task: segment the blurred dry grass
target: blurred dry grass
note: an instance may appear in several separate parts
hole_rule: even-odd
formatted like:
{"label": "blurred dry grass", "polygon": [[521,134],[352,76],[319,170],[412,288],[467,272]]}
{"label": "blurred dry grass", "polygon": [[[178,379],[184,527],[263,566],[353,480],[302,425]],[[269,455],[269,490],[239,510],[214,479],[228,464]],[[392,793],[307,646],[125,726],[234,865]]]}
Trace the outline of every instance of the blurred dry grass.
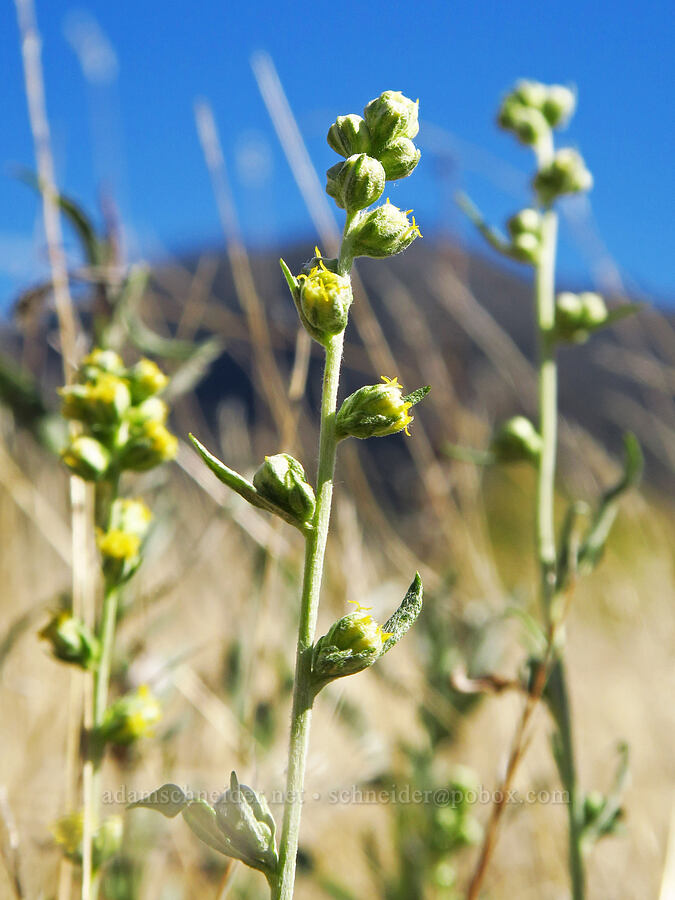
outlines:
{"label": "blurred dry grass", "polygon": [[[177,465],[132,487],[149,495],[158,519],[148,558],[129,592],[129,610],[121,625],[116,677],[118,690],[148,680],[162,693],[166,712],[157,740],[145,742],[139,753],[112,761],[105,772],[107,789],[147,790],[169,779],[201,790],[221,790],[231,767],[267,792],[281,788],[301,551],[298,540],[232,498],[203,476],[186,447]],[[481,366],[483,406],[477,411],[453,388],[452,361],[434,346],[438,325],[431,310],[432,331],[421,310],[410,320],[405,283],[388,275],[387,294],[409,345],[398,352],[405,384],[440,384],[420,410],[411,441],[395,439],[392,457],[373,456],[383,448],[347,446],[338,470],[339,491],[320,626],[326,626],[356,596],[382,614],[396,606],[419,559],[434,602],[470,620],[493,617],[513,601],[529,608],[535,578],[530,564],[532,478],[527,470],[484,471],[444,460],[437,450],[444,437],[480,446],[509,394],[528,397],[531,373],[524,358],[444,259],[438,280],[448,291],[446,328],[480,329],[484,352],[497,367]],[[587,788],[608,788],[616,743],[625,738],[633,749],[626,835],[603,841],[590,862],[590,897],[641,899],[658,895],[675,784],[673,698],[675,693],[672,549],[675,543],[671,501],[647,488],[626,498],[602,567],[578,589],[568,630],[571,682],[582,784]],[[0,505],[3,638],[28,613],[32,618],[3,653],[0,690],[4,726],[0,768],[21,841],[20,856],[27,897],[52,896],[58,855],[50,845],[48,825],[63,812],[69,670],[48,658],[35,633],[59,592],[68,590],[66,479],[56,462],[3,417],[3,443],[16,468],[3,467]],[[391,853],[391,807],[327,802],[327,792],[362,784],[395,769],[402,742],[425,743],[416,707],[437,702],[425,679],[424,648],[413,632],[378,678],[373,672],[349,680],[317,704],[307,791],[325,799],[306,804],[303,845],[321,873],[345,879],[357,897],[377,896],[362,840],[373,829],[385,857]],[[546,899],[566,896],[564,810],[558,805],[529,805],[510,811],[489,882],[489,896]],[[148,853],[138,895],[146,900],[218,895],[219,866],[183,825],[136,812],[127,817],[136,854]],[[490,789],[505,758],[516,715],[516,697],[486,698],[476,713],[457,721],[458,733],[438,757],[439,773],[450,760],[473,766]],[[264,397],[258,392],[256,424],[250,429],[243,408],[231,397],[219,411],[220,434],[208,437],[230,464],[250,471],[263,452],[281,448]],[[567,488],[589,498],[617,467],[595,441],[576,424],[563,429],[562,470]],[[220,323],[232,357],[245,368],[250,337],[244,320],[204,291],[192,328]],[[518,788],[557,787],[542,712],[539,737],[520,772]],[[294,331],[272,315],[271,344],[281,383],[288,383]],[[504,625],[507,637],[493,653],[493,661],[505,674],[513,674],[523,653],[516,625]],[[208,434],[207,415],[190,395],[176,404],[176,427]],[[357,342],[348,349],[346,381],[372,369],[367,348]],[[292,448],[313,446],[312,418],[305,401],[295,404],[300,429]],[[147,304],[144,314],[161,330],[178,305],[167,297]],[[414,449],[423,425],[429,432],[435,479],[419,477],[427,462]],[[255,876],[238,871],[231,896],[261,897]],[[407,507],[385,502],[392,479],[403,481]],[[298,898],[318,897],[317,881],[309,876],[300,880]],[[194,281],[187,272],[171,283],[181,297]],[[190,309],[181,308],[183,334],[189,335]],[[465,875],[473,857],[470,850],[459,859]]]}
{"label": "blurred dry grass", "polygon": [[[375,299],[359,284],[345,357],[346,386],[398,371],[407,387],[429,382],[435,389],[419,411],[411,441],[395,438],[385,446],[344,446],[338,470],[338,489],[320,629],[344,611],[346,599],[360,599],[380,616],[396,606],[416,567],[421,568],[432,604],[475,627],[499,621],[507,604],[530,608],[535,576],[531,562],[533,480],[521,470],[487,472],[443,458],[445,440],[483,447],[495,420],[515,409],[532,415],[534,384],[526,341],[513,339],[510,322],[523,317],[509,277],[490,274],[494,304],[480,303],[473,288],[485,273],[459,252],[437,248],[407,278],[401,265],[370,269]],[[114,673],[116,690],[150,681],[163,698],[166,713],[155,740],[106,764],[105,785],[117,798],[108,809],[119,811],[126,792],[147,790],[169,780],[200,790],[220,791],[232,767],[268,794],[282,786],[301,549],[299,540],[228,495],[183,445],[176,466],[132,484],[151,499],[157,522],[142,570],[129,588]],[[585,788],[608,788],[618,740],[631,744],[633,780],[627,796],[627,834],[601,842],[590,861],[590,898],[641,900],[659,893],[675,786],[673,698],[675,694],[672,497],[648,488],[625,499],[601,569],[578,588],[567,634],[581,782]],[[0,410],[0,507],[2,614],[0,637],[0,784],[8,793],[0,808],[5,832],[13,814],[25,896],[53,898],[59,857],[49,839],[49,826],[64,810],[70,672],[49,658],[35,635],[48,609],[70,585],[66,478],[56,462]],[[384,858],[393,866],[392,807],[328,802],[326,795],[405,771],[403,747],[427,742],[419,711],[425,708],[452,720],[454,739],[443,742],[436,761],[441,784],[452,761],[471,765],[490,790],[506,757],[516,715],[516,697],[489,698],[463,719],[429,680],[427,650],[417,629],[382,666],[323,694],[315,715],[303,827],[303,850],[314,857],[315,876],[300,877],[297,900],[329,896],[317,886],[323,877],[345,882],[356,897],[381,897],[363,839],[372,834]],[[237,303],[223,303],[214,288],[220,263],[205,255],[192,272],[178,263],[157,272],[142,313],[157,331],[187,339],[206,332],[223,338],[228,373],[236,372],[249,402],[223,384],[216,416],[191,394],[175,403],[174,426],[181,435],[193,429],[234,467],[250,472],[264,453],[285,449],[313,465],[316,353],[307,359],[291,306],[280,297],[279,273],[252,267],[240,238],[213,123],[201,133],[223,220]],[[672,388],[675,357],[672,323],[658,313],[648,312],[618,328],[618,340],[597,344],[591,378],[571,359],[564,373],[573,386],[577,415],[561,428],[561,480],[569,494],[590,498],[611,479],[616,464],[583,425],[593,416],[616,428],[634,427],[662,473],[673,464]],[[138,812],[127,815],[129,860],[143,863],[133,895],[148,900],[176,900],[197,896],[263,897],[258,877],[239,868],[223,888],[223,865],[182,825]],[[528,805],[510,810],[487,886],[489,897],[552,900],[567,896],[565,814],[560,805]],[[256,74],[325,248],[335,240],[333,223],[269,60],[258,57]],[[557,787],[542,711],[539,736],[520,771],[518,789]],[[487,641],[487,663],[512,676],[525,653],[516,624],[504,620],[501,639]],[[49,336],[37,326],[24,335],[21,354],[49,391],[55,386],[46,365]],[[0,896],[13,896],[9,878],[0,870]],[[470,850],[458,860],[464,877],[473,862]],[[306,363],[309,375],[307,394],[301,390]],[[429,900],[444,896],[429,885]]]}

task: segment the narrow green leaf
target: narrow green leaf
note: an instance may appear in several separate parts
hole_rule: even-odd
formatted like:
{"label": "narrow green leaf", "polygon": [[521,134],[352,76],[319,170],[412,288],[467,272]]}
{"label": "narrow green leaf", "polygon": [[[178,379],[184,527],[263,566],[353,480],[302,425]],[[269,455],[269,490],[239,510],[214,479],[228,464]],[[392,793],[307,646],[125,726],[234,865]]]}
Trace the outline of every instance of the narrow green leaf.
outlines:
{"label": "narrow green leaf", "polygon": [[643,454],[639,443],[634,434],[629,432],[624,435],[624,454],[625,458],[623,475],[613,487],[606,491],[601,500],[590,527],[580,549],[578,559],[579,569],[585,572],[592,571],[601,558],[605,545],[618,511],[618,501],[627,490],[639,483],[643,469]]}
{"label": "narrow green leaf", "polygon": [[510,244],[506,239],[498,230],[491,226],[487,225],[481,213],[466,194],[458,192],[455,199],[458,205],[479,232],[494,249],[506,256],[513,258]]}
{"label": "narrow green leaf", "polygon": [[431,389],[432,388],[428,385],[419,388],[407,395],[402,398],[404,402],[408,402],[414,405],[418,403],[428,394]]}
{"label": "narrow green leaf", "polygon": [[610,310],[604,324],[605,326],[609,326],[638,312],[646,304],[640,303],[630,303],[628,304],[623,304]]}
{"label": "narrow green leaf", "polygon": [[193,434],[189,434],[189,438],[206,464],[218,478],[222,482],[245,499],[252,505],[264,510],[275,514],[304,533],[310,531],[312,526],[301,522],[290,513],[270,502],[257,491],[253,484],[244,478],[238,473],[228,467],[206,449]]}
{"label": "narrow green leaf", "polygon": [[281,268],[288,285],[291,295],[295,298],[298,292],[299,288],[298,282],[291,272],[285,261],[281,258],[279,261]]}
{"label": "narrow green leaf", "polygon": [[413,624],[421,611],[423,602],[423,587],[420,575],[416,573],[415,577],[398,609],[382,627],[383,632],[391,634],[389,638],[385,641],[381,656],[393,648],[407,632]]}
{"label": "narrow green leaf", "polygon": [[173,818],[185,809],[190,801],[181,788],[172,783],[167,783],[151,793],[146,797],[139,801],[128,805],[126,809],[145,808],[157,811],[168,818]]}
{"label": "narrow green leaf", "polygon": [[627,743],[621,742],[617,748],[619,758],[612,786],[606,796],[604,806],[601,813],[593,823],[584,830],[582,837],[584,842],[593,843],[605,835],[612,832],[612,827],[615,822],[620,811],[624,793],[627,786],[630,773],[630,751]]}
{"label": "narrow green leaf", "polygon": [[[60,208],[74,229],[81,243],[84,255],[89,265],[93,267],[101,265],[105,263],[103,248],[103,244],[98,238],[93,223],[84,210],[76,201],[65,195],[57,193],[56,198]],[[22,168],[17,171],[18,179],[42,194],[42,187],[39,177],[30,170]]]}

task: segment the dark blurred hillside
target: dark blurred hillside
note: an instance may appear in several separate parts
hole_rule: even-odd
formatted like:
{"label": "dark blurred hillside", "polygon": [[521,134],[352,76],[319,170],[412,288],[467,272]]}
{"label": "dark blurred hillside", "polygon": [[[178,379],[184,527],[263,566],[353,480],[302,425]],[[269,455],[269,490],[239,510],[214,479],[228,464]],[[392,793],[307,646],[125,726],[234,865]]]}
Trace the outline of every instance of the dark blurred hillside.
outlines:
{"label": "dark blurred hillside", "polygon": [[[536,409],[531,289],[522,269],[499,266],[484,257],[427,239],[415,243],[404,255],[385,262],[359,259],[354,303],[346,340],[342,395],[384,376],[398,375],[408,391],[428,382],[433,391],[417,411],[417,443],[400,436],[384,441],[358,442],[358,460],[375,486],[382,471],[396,471],[396,479],[383,478],[380,488],[398,508],[409,502],[416,473],[410,462],[422,473],[442,456],[446,442],[486,447],[493,424],[518,412],[532,417]],[[317,420],[306,411],[318,408],[322,358],[318,346],[312,346],[305,397],[310,407],[297,405],[299,436],[284,448],[264,384],[255,376],[260,338],[251,304],[257,302],[269,332],[270,348],[283,391],[290,383],[299,324],[275,254],[257,254],[250,259],[256,297],[238,297],[228,257],[219,250],[157,266],[139,312],[146,323],[164,334],[203,338],[216,333],[225,347],[197,391],[198,405],[183,400],[177,410],[179,431],[206,429],[204,437],[226,445],[232,413],[247,425],[249,454],[231,462],[247,467],[265,453],[314,445],[305,439]],[[660,485],[670,484],[674,461],[675,316],[646,306],[638,314],[593,337],[586,345],[560,348],[561,464],[563,475],[574,476],[577,454],[589,452],[579,436],[587,435],[616,460],[621,457],[621,433],[635,430],[646,452],[648,480]],[[6,325],[1,344],[14,358],[20,354],[28,368],[41,368],[37,378],[52,385],[60,378],[58,360],[45,354],[53,323],[44,334],[34,328],[22,351],[15,327]],[[282,254],[296,273],[312,249],[293,246]],[[56,397],[51,387],[43,393],[48,406],[56,407]],[[608,298],[610,304],[626,302],[626,298]]]}
{"label": "dark blurred hillside", "polygon": [[[418,412],[436,452],[447,441],[458,441],[457,424],[449,414],[457,403],[490,424],[516,413],[535,414],[534,349],[530,284],[520,272],[501,267],[483,257],[425,240],[416,242],[405,254],[386,262],[360,259],[357,267],[366,293],[357,288],[346,344],[343,394],[385,375],[399,374],[407,389],[431,382],[433,394]],[[620,455],[621,433],[631,429],[639,435],[647,454],[649,479],[664,484],[673,471],[673,396],[675,385],[675,316],[646,306],[638,314],[593,337],[587,344],[560,348],[560,409],[570,427],[562,430],[563,452],[578,425],[601,443],[612,456]],[[250,424],[260,425],[267,412],[254,402],[250,378],[251,351],[243,318],[237,329],[223,335],[228,347],[199,390],[204,409],[212,411],[227,397],[245,397]],[[272,343],[283,371],[290,372],[297,326],[296,315],[275,257],[265,254],[251,259],[256,286],[269,323]],[[242,316],[228,261],[215,258],[211,291],[215,301],[238,318]],[[182,271],[166,268],[158,279],[163,296],[180,296],[187,270],[195,273],[198,260],[186,260]],[[310,402],[317,403],[321,359],[315,346],[308,392]],[[296,273],[309,254],[294,246],[282,255]],[[392,454],[377,442],[373,452]],[[608,298],[610,304],[627,302],[627,298]],[[393,371],[386,363],[391,356],[396,361]],[[173,315],[181,312],[172,300]]]}

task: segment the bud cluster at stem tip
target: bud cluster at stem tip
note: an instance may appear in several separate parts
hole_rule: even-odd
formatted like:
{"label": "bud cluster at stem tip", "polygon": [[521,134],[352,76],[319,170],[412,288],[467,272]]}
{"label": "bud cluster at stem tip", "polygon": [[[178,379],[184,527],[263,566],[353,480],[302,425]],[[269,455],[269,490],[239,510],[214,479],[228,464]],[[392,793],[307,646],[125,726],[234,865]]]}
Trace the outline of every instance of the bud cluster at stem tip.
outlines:
{"label": "bud cluster at stem tip", "polygon": [[[420,159],[420,152],[413,142],[419,130],[418,105],[397,91],[386,91],[366,105],[363,118],[357,115],[339,116],[328,132],[328,144],[346,160],[328,169],[326,191],[351,217],[381,198],[386,180],[398,180],[411,174]],[[407,214],[388,203],[384,206],[365,214],[353,224],[348,247],[349,257],[366,256],[384,258],[403,251],[420,233],[414,221],[409,223]]]}
{"label": "bud cluster at stem tip", "polygon": [[524,144],[535,146],[548,137],[551,129],[564,126],[573,114],[576,104],[576,95],[570,88],[559,85],[545,85],[536,81],[520,80],[503,100],[498,115],[498,124],[504,129],[511,132]]}

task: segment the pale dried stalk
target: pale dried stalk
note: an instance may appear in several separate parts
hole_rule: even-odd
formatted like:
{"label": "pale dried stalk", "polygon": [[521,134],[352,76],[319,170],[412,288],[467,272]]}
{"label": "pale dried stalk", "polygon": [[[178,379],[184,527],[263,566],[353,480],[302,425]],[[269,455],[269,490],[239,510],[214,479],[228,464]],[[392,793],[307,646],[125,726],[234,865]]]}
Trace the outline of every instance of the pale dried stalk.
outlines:
{"label": "pale dried stalk", "polygon": [[[40,53],[41,43],[36,21],[33,0],[15,0],[20,36],[28,110],[42,200],[42,211],[60,339],[65,383],[70,383],[76,367],[78,322],[70,294],[67,267],[63,244],[58,200],[45,99],[44,82]],[[72,599],[74,612],[89,620],[93,619],[94,599],[92,589],[94,579],[90,571],[89,537],[93,524],[87,514],[90,490],[80,479],[72,476],[70,482],[72,537]],[[76,771],[77,765],[72,758],[78,751],[79,713],[72,688],[66,753],[69,757],[67,771]],[[63,861],[59,886],[59,900],[67,900],[71,892],[70,865]],[[86,852],[83,864],[83,884],[90,882],[86,872],[91,869],[91,858]],[[66,787],[66,802],[75,793],[72,780]],[[91,828],[91,823],[85,821],[85,829]],[[84,847],[88,846],[85,833]]]}

